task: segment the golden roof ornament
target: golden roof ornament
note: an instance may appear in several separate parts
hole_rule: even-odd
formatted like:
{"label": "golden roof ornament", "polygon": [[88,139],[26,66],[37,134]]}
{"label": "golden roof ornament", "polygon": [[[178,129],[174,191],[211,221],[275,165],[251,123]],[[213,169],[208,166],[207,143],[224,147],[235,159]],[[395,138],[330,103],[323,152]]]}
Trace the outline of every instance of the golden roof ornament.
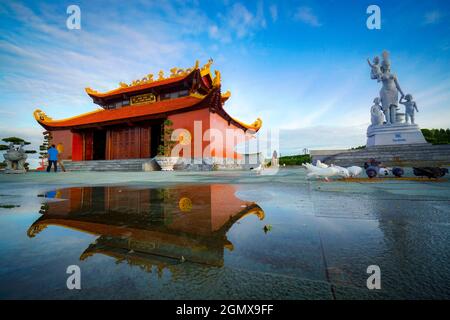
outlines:
{"label": "golden roof ornament", "polygon": [[200,71],[201,71],[201,75],[204,76],[209,73],[210,73],[210,68],[213,62],[213,60],[211,57],[206,64],[202,67]]}
{"label": "golden roof ornament", "polygon": [[[192,67],[185,69],[180,68],[176,67],[170,69],[170,73],[169,77],[164,77],[164,71],[160,70],[158,73],[158,77],[156,81],[160,81],[164,80],[168,78],[172,78],[184,76],[190,73],[195,70],[200,69],[202,77],[210,72],[210,68],[213,62],[211,57],[206,64],[199,68],[199,60],[196,60],[195,65]],[[140,85],[150,83],[155,81],[154,75],[150,73],[147,76],[141,79],[134,80],[129,84],[122,82],[119,83],[120,88],[125,88],[127,87]],[[99,93],[89,88],[86,88],[86,92]],[[220,84],[220,73],[219,77],[216,81],[216,83]],[[217,71],[216,73],[216,79],[217,77]]]}
{"label": "golden roof ornament", "polygon": [[221,75],[219,71],[217,70],[215,70],[215,76],[213,80],[213,86],[217,88],[218,87],[221,85]]}
{"label": "golden roof ornament", "polygon": [[205,70],[209,69],[213,63],[213,59],[211,57],[206,64],[202,67],[202,71]]}
{"label": "golden roof ornament", "polygon": [[86,86],[85,91],[89,94],[99,94],[99,92],[95,90],[91,89],[93,88],[87,87]]}
{"label": "golden roof ornament", "polygon": [[162,70],[160,70],[158,74],[158,81],[164,80],[165,79],[164,75],[164,71]]}
{"label": "golden roof ornament", "polygon": [[51,121],[52,119],[52,118],[46,115],[42,110],[38,109],[36,109],[33,114],[34,114],[35,119],[44,122]]}
{"label": "golden roof ornament", "polygon": [[170,68],[171,73],[170,77],[172,78],[177,76],[178,75],[177,73],[178,71],[182,71],[182,69],[177,69],[179,68],[175,67],[171,69]]}

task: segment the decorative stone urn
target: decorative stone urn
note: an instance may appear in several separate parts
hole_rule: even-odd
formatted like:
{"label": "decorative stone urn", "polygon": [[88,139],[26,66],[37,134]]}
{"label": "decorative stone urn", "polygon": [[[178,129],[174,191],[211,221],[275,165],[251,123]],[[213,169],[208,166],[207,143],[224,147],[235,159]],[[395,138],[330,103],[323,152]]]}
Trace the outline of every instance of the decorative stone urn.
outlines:
{"label": "decorative stone urn", "polygon": [[23,144],[17,149],[14,148],[14,144],[12,142],[9,146],[9,150],[3,155],[6,161],[6,166],[5,173],[26,173],[25,164],[27,157],[27,155],[23,149]]}
{"label": "decorative stone urn", "polygon": [[162,171],[173,171],[174,166],[177,162],[179,158],[180,157],[170,157],[162,156],[159,156],[155,157],[155,160],[161,168]]}

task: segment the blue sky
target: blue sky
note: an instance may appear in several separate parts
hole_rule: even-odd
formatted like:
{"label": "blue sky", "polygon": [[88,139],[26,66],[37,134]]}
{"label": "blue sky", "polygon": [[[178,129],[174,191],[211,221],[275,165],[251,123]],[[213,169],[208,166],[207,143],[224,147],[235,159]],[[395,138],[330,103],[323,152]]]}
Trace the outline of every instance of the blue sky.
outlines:
{"label": "blue sky", "polygon": [[[83,90],[86,86],[100,91],[115,88],[120,81],[129,82],[162,69],[168,72],[171,67],[190,67],[198,59],[203,63],[212,56],[215,68],[222,72],[223,91],[231,90],[233,96],[226,104],[227,112],[243,121],[252,122],[259,116],[264,120],[264,128],[279,128],[281,154],[297,153],[304,148],[343,148],[365,144],[365,131],[369,122],[369,109],[380,85],[370,79],[366,58],[381,54],[383,49],[390,50],[393,70],[397,75],[404,91],[413,94],[419,107],[417,121],[421,127],[450,127],[450,1],[367,1],[363,0],[345,1],[163,1],[2,1],[0,5],[0,136],[19,135],[39,144],[42,128],[34,122],[32,111],[38,107],[55,119],[76,115],[97,108]],[[381,30],[368,30],[366,26],[366,8],[371,4],[380,5],[382,19]],[[74,3],[81,8],[81,30],[66,29],[66,8]]]}

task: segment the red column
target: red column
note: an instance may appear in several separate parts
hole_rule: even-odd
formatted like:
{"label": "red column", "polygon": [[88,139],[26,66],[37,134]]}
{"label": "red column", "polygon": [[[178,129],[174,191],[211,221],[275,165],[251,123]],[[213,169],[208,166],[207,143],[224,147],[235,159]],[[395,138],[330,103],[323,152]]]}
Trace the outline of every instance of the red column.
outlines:
{"label": "red column", "polygon": [[83,138],[81,133],[73,132],[72,139],[72,161],[82,161],[83,159]]}

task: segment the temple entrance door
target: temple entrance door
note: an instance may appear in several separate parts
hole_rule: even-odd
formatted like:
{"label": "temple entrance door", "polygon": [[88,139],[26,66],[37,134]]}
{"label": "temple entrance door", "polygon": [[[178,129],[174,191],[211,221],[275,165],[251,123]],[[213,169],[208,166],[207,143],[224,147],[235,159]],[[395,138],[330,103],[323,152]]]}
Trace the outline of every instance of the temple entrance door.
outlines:
{"label": "temple entrance door", "polygon": [[105,160],[106,158],[106,130],[95,130],[93,134],[93,160]]}

